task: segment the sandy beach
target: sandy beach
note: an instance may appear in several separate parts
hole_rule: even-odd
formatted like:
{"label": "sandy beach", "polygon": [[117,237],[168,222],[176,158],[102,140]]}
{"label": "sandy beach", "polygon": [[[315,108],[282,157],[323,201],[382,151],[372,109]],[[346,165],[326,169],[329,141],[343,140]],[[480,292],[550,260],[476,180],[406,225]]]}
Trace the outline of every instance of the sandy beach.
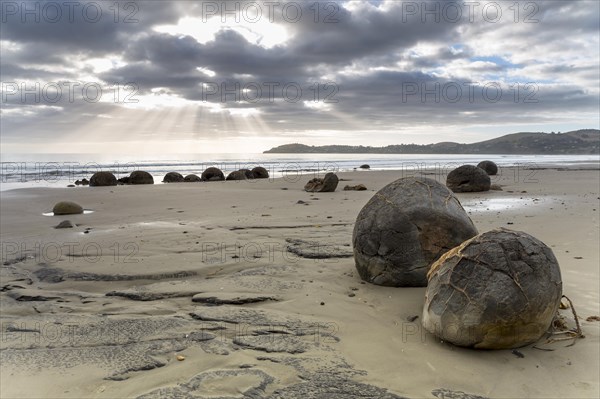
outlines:
{"label": "sandy beach", "polygon": [[[0,391],[2,398],[165,398],[351,398],[596,398],[600,396],[600,322],[585,319],[600,314],[600,171],[565,169],[521,170],[509,167],[491,181],[503,190],[456,195],[481,233],[499,227],[525,231],[551,247],[561,266],[564,293],[574,302],[585,337],[576,341],[541,342],[516,350],[483,351],[454,347],[425,332],[420,325],[425,288],[389,288],[362,282],[355,269],[351,244],[355,216],[376,191],[403,175],[397,171],[357,171],[338,174],[341,180],[336,192],[310,194],[301,189],[310,177],[200,183],[182,183],[135,186],[19,189],[1,192],[1,372]],[[73,200],[92,212],[67,216],[45,216],[57,201]],[[368,191],[342,191],[343,185],[366,184]],[[570,328],[576,326],[570,309],[560,310]],[[68,230],[52,228],[67,218],[77,226]],[[445,175],[427,171],[419,172],[444,183]]]}

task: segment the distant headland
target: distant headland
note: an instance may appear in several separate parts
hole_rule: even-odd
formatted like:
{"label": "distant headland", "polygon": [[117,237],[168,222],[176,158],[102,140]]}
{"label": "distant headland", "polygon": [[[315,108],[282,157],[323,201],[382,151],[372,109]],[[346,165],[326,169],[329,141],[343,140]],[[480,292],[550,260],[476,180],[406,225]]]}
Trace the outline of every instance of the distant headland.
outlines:
{"label": "distant headland", "polygon": [[311,146],[296,143],[277,146],[263,153],[310,153],[401,154],[508,154],[531,155],[559,155],[564,154],[575,155],[600,154],[600,129],[585,129],[562,133],[524,132],[505,135],[494,139],[468,144],[464,144],[453,142],[444,142],[423,145],[409,144],[390,145],[383,147],[337,145]]}

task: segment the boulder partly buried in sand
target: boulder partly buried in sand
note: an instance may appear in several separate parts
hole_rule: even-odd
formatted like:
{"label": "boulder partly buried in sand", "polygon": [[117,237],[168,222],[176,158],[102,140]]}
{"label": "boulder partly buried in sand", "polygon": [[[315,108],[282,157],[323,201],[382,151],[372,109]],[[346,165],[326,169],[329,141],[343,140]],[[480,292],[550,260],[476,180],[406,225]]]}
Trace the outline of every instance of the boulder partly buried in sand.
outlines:
{"label": "boulder partly buried in sand", "polygon": [[[249,169],[240,169],[240,171],[244,173],[247,179],[254,179],[255,177],[253,171]],[[268,176],[268,173],[267,174]]]}
{"label": "boulder partly buried in sand", "polygon": [[176,172],[169,172],[164,176],[163,181],[163,183],[173,183],[184,182],[184,178],[180,173]]}
{"label": "boulder partly buried in sand", "polygon": [[445,253],[478,233],[476,228],[458,200],[450,190],[442,184],[434,180],[421,177],[407,177],[394,181],[378,191],[362,209],[357,218],[353,233],[353,241],[355,264],[362,279],[378,285],[391,286],[427,286],[427,273],[431,264]]}
{"label": "boulder partly buried in sand", "polygon": [[345,191],[363,191],[367,190],[366,186],[362,184],[358,184],[353,186],[347,185],[342,189]]}
{"label": "boulder partly buried in sand", "polygon": [[484,170],[488,175],[492,176],[497,174],[498,172],[498,168],[496,164],[492,161],[486,160],[481,162],[476,166]]}
{"label": "boulder partly buried in sand", "polygon": [[471,165],[464,165],[455,169],[448,174],[446,184],[453,192],[478,192],[489,191],[491,184],[490,176],[481,168]]}
{"label": "boulder partly buried in sand", "polygon": [[201,178],[195,174],[190,174],[184,177],[184,182],[201,182]]}
{"label": "boulder partly buried in sand", "polygon": [[336,174],[329,172],[322,178],[316,178],[312,179],[304,186],[304,190],[308,192],[333,192],[336,190],[339,180]]}
{"label": "boulder partly buried in sand", "polygon": [[78,214],[82,214],[84,210],[83,207],[76,203],[69,201],[61,201],[54,205],[53,210],[54,215],[63,215]]}
{"label": "boulder partly buried in sand", "polygon": [[[89,186],[117,186],[117,180],[113,173],[105,171],[100,171],[102,172],[97,172],[93,174],[89,181]],[[81,184],[85,184],[82,181]]]}
{"label": "boulder partly buried in sand", "polygon": [[213,167],[209,167],[202,173],[201,177],[202,181],[220,181],[225,180],[225,177],[223,173],[219,168]]}
{"label": "boulder partly buried in sand", "polygon": [[550,248],[540,241],[525,233],[501,228],[484,233],[469,240],[445,254],[433,265],[429,273],[423,316],[423,326],[444,340],[460,346],[488,349],[501,349],[519,347],[535,342],[547,331],[558,309],[562,295],[562,285],[559,265]]}
{"label": "boulder partly buried in sand", "polygon": [[128,184],[136,185],[147,184],[154,184],[153,176],[149,173],[144,171],[133,171],[129,177],[129,182]]}
{"label": "boulder partly buried in sand", "polygon": [[269,174],[266,168],[258,166],[259,167],[256,167],[251,170],[253,177],[253,178],[258,179],[269,178]]}
{"label": "boulder partly buried in sand", "polygon": [[247,180],[246,173],[245,175],[244,171],[239,170],[237,171],[230,172],[226,179],[227,180]]}
{"label": "boulder partly buried in sand", "polygon": [[72,228],[76,226],[69,220],[65,220],[63,221],[62,221],[56,226],[53,228],[57,229]]}
{"label": "boulder partly buried in sand", "polygon": [[366,164],[361,165],[359,168],[362,169],[370,169],[370,165]]}

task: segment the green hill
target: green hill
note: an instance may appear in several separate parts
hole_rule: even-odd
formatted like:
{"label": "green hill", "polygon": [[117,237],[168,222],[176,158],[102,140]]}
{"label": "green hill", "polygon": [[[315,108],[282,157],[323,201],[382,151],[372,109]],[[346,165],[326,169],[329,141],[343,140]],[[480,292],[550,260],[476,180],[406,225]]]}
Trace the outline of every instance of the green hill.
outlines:
{"label": "green hill", "polygon": [[263,152],[267,153],[361,153],[384,154],[518,154],[523,155],[600,154],[600,130],[594,129],[586,129],[562,133],[523,132],[511,134],[477,143],[465,144],[450,142],[444,142],[422,145],[410,144],[390,145],[382,147],[335,145],[317,146],[309,146],[297,143],[278,146]]}

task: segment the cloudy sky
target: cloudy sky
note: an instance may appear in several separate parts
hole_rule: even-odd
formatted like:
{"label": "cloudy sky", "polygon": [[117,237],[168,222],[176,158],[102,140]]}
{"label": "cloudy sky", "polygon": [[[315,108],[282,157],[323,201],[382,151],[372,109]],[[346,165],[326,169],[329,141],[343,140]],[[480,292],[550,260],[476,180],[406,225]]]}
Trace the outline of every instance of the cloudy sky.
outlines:
{"label": "cloudy sky", "polygon": [[417,1],[180,1],[28,1],[1,1],[1,130],[2,152],[84,152],[159,153],[258,152],[284,143],[381,145],[449,141],[474,142],[517,131],[561,131],[599,127],[599,1]]}

